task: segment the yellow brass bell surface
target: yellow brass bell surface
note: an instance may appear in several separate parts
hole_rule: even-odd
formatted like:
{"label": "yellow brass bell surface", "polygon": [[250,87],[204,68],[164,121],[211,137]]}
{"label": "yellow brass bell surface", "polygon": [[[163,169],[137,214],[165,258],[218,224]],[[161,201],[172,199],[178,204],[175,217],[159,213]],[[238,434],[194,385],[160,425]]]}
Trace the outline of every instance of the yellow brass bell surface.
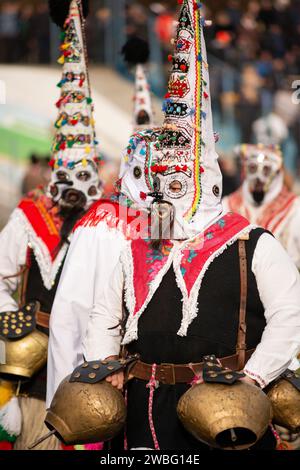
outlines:
{"label": "yellow brass bell surface", "polygon": [[99,442],[109,440],[116,436],[124,426],[126,419],[126,406],[122,393],[106,381],[102,381],[98,383],[92,384],[77,382],[69,382],[70,375],[61,382],[53,399],[50,408],[47,412],[45,422],[50,430],[55,429],[58,436],[65,444],[72,445]]}
{"label": "yellow brass bell surface", "polygon": [[16,376],[20,378],[30,378],[46,364],[47,360],[48,336],[37,330],[35,330],[22,339],[14,340],[5,340],[5,364],[0,364],[0,374]]}
{"label": "yellow brass bell surface", "polygon": [[226,449],[244,449],[248,448],[254,444],[263,436],[267,429],[272,417],[271,405],[267,396],[257,387],[241,381],[233,385],[213,384],[203,383],[190,388],[180,399],[177,408],[177,412],[180,419],[184,426],[194,437],[210,446]]}
{"label": "yellow brass bell surface", "polygon": [[273,411],[273,419],[274,423],[286,428],[294,433],[300,432],[300,392],[290,383],[286,380],[282,379],[271,388],[268,392],[268,396],[271,402]]}

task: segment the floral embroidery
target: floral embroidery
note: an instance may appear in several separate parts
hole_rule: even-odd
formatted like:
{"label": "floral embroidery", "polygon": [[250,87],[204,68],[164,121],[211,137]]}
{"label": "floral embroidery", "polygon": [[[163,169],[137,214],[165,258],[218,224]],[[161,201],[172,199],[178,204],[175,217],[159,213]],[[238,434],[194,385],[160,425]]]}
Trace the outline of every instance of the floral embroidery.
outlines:
{"label": "floral embroidery", "polygon": [[217,224],[223,229],[225,227],[226,223],[225,219],[223,218],[219,220],[218,219]]}

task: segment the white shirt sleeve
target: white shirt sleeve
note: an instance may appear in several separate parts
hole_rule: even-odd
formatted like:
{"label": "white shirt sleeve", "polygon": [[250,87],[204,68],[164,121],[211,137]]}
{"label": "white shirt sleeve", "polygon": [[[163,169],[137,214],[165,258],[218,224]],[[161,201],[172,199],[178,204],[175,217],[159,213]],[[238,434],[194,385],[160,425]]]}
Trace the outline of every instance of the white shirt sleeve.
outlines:
{"label": "white shirt sleeve", "polygon": [[12,296],[16,290],[20,279],[16,274],[20,272],[21,268],[26,263],[26,250],[28,242],[28,238],[23,226],[19,222],[17,217],[14,217],[14,212],[9,221],[0,234],[0,312],[18,310],[18,305]]}
{"label": "white shirt sleeve", "polygon": [[89,317],[88,329],[84,344],[85,357],[88,361],[101,360],[113,355],[119,355],[121,343],[121,325],[123,309],[123,285],[124,283],[122,265],[120,261],[116,265],[113,273],[106,286],[106,290],[98,289],[95,293],[95,302]]}
{"label": "white shirt sleeve", "polygon": [[300,279],[298,271],[293,262],[277,240],[268,234],[263,234],[258,241],[254,254],[252,265],[252,270],[256,278],[259,295],[265,309],[266,326],[259,344],[245,367],[246,374],[257,381],[263,387],[278,377],[285,369],[297,367],[295,359],[300,350]]}
{"label": "white shirt sleeve", "polygon": [[[64,265],[50,317],[50,332],[48,352],[47,383],[47,406],[50,405],[55,392],[61,381],[75,369],[84,359],[83,343],[88,330],[89,317],[100,302],[102,297],[106,292],[107,284],[116,265],[125,240],[122,234],[116,230],[109,230],[104,222],[95,227],[79,227],[72,238],[71,244]],[[95,346],[96,341],[90,340]]]}
{"label": "white shirt sleeve", "polygon": [[[287,239],[284,245],[286,247],[287,251],[295,263],[299,271],[300,268],[300,211],[300,199],[298,198],[295,203],[292,215],[290,220],[284,228],[284,232],[286,231],[286,235]],[[285,238],[285,232],[282,237]]]}

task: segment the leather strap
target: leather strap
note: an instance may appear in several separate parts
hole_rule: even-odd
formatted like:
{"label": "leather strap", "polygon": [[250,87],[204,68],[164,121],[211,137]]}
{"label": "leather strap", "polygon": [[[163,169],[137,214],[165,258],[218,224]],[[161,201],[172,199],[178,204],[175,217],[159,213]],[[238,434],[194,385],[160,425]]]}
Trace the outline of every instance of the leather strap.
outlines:
{"label": "leather strap", "polygon": [[[175,364],[163,364],[157,365],[155,379],[159,381],[160,383],[173,385],[176,383],[190,383],[196,375],[202,371],[205,362],[200,363],[182,364],[179,365]],[[127,380],[134,378],[146,381],[150,381],[152,374],[152,364],[148,364],[138,360],[130,369],[129,371]],[[238,370],[238,354],[219,359],[223,367],[233,370]],[[246,352],[245,356],[248,360],[251,356],[254,350],[250,350]]]}
{"label": "leather strap", "polygon": [[50,314],[40,311],[38,311],[36,315],[36,321],[37,325],[38,325],[45,328],[49,329]]}
{"label": "leather strap", "polygon": [[239,318],[239,322],[237,338],[236,353],[238,357],[238,361],[237,366],[238,370],[242,370],[244,368],[246,361],[246,352],[247,348],[246,341],[246,317],[247,295],[247,262],[245,240],[241,238],[238,242],[239,255],[240,273],[240,301]]}

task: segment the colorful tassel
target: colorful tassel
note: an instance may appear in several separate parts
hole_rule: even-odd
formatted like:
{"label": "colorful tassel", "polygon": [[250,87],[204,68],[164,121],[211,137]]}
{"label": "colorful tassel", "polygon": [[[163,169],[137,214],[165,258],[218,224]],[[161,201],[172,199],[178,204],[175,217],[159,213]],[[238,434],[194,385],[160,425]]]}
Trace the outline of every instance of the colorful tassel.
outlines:
{"label": "colorful tassel", "polygon": [[57,61],[59,64],[63,65],[65,62],[65,58],[63,54],[62,57],[61,55]]}
{"label": "colorful tassel", "polygon": [[12,436],[17,436],[20,434],[21,430],[22,418],[21,411],[19,406],[18,399],[14,396],[7,404],[0,409],[0,425],[6,432]]}
{"label": "colorful tassel", "polygon": [[12,443],[16,441],[17,436],[9,434],[1,425],[0,428],[0,450],[1,448],[1,443],[8,443],[6,442]]}

